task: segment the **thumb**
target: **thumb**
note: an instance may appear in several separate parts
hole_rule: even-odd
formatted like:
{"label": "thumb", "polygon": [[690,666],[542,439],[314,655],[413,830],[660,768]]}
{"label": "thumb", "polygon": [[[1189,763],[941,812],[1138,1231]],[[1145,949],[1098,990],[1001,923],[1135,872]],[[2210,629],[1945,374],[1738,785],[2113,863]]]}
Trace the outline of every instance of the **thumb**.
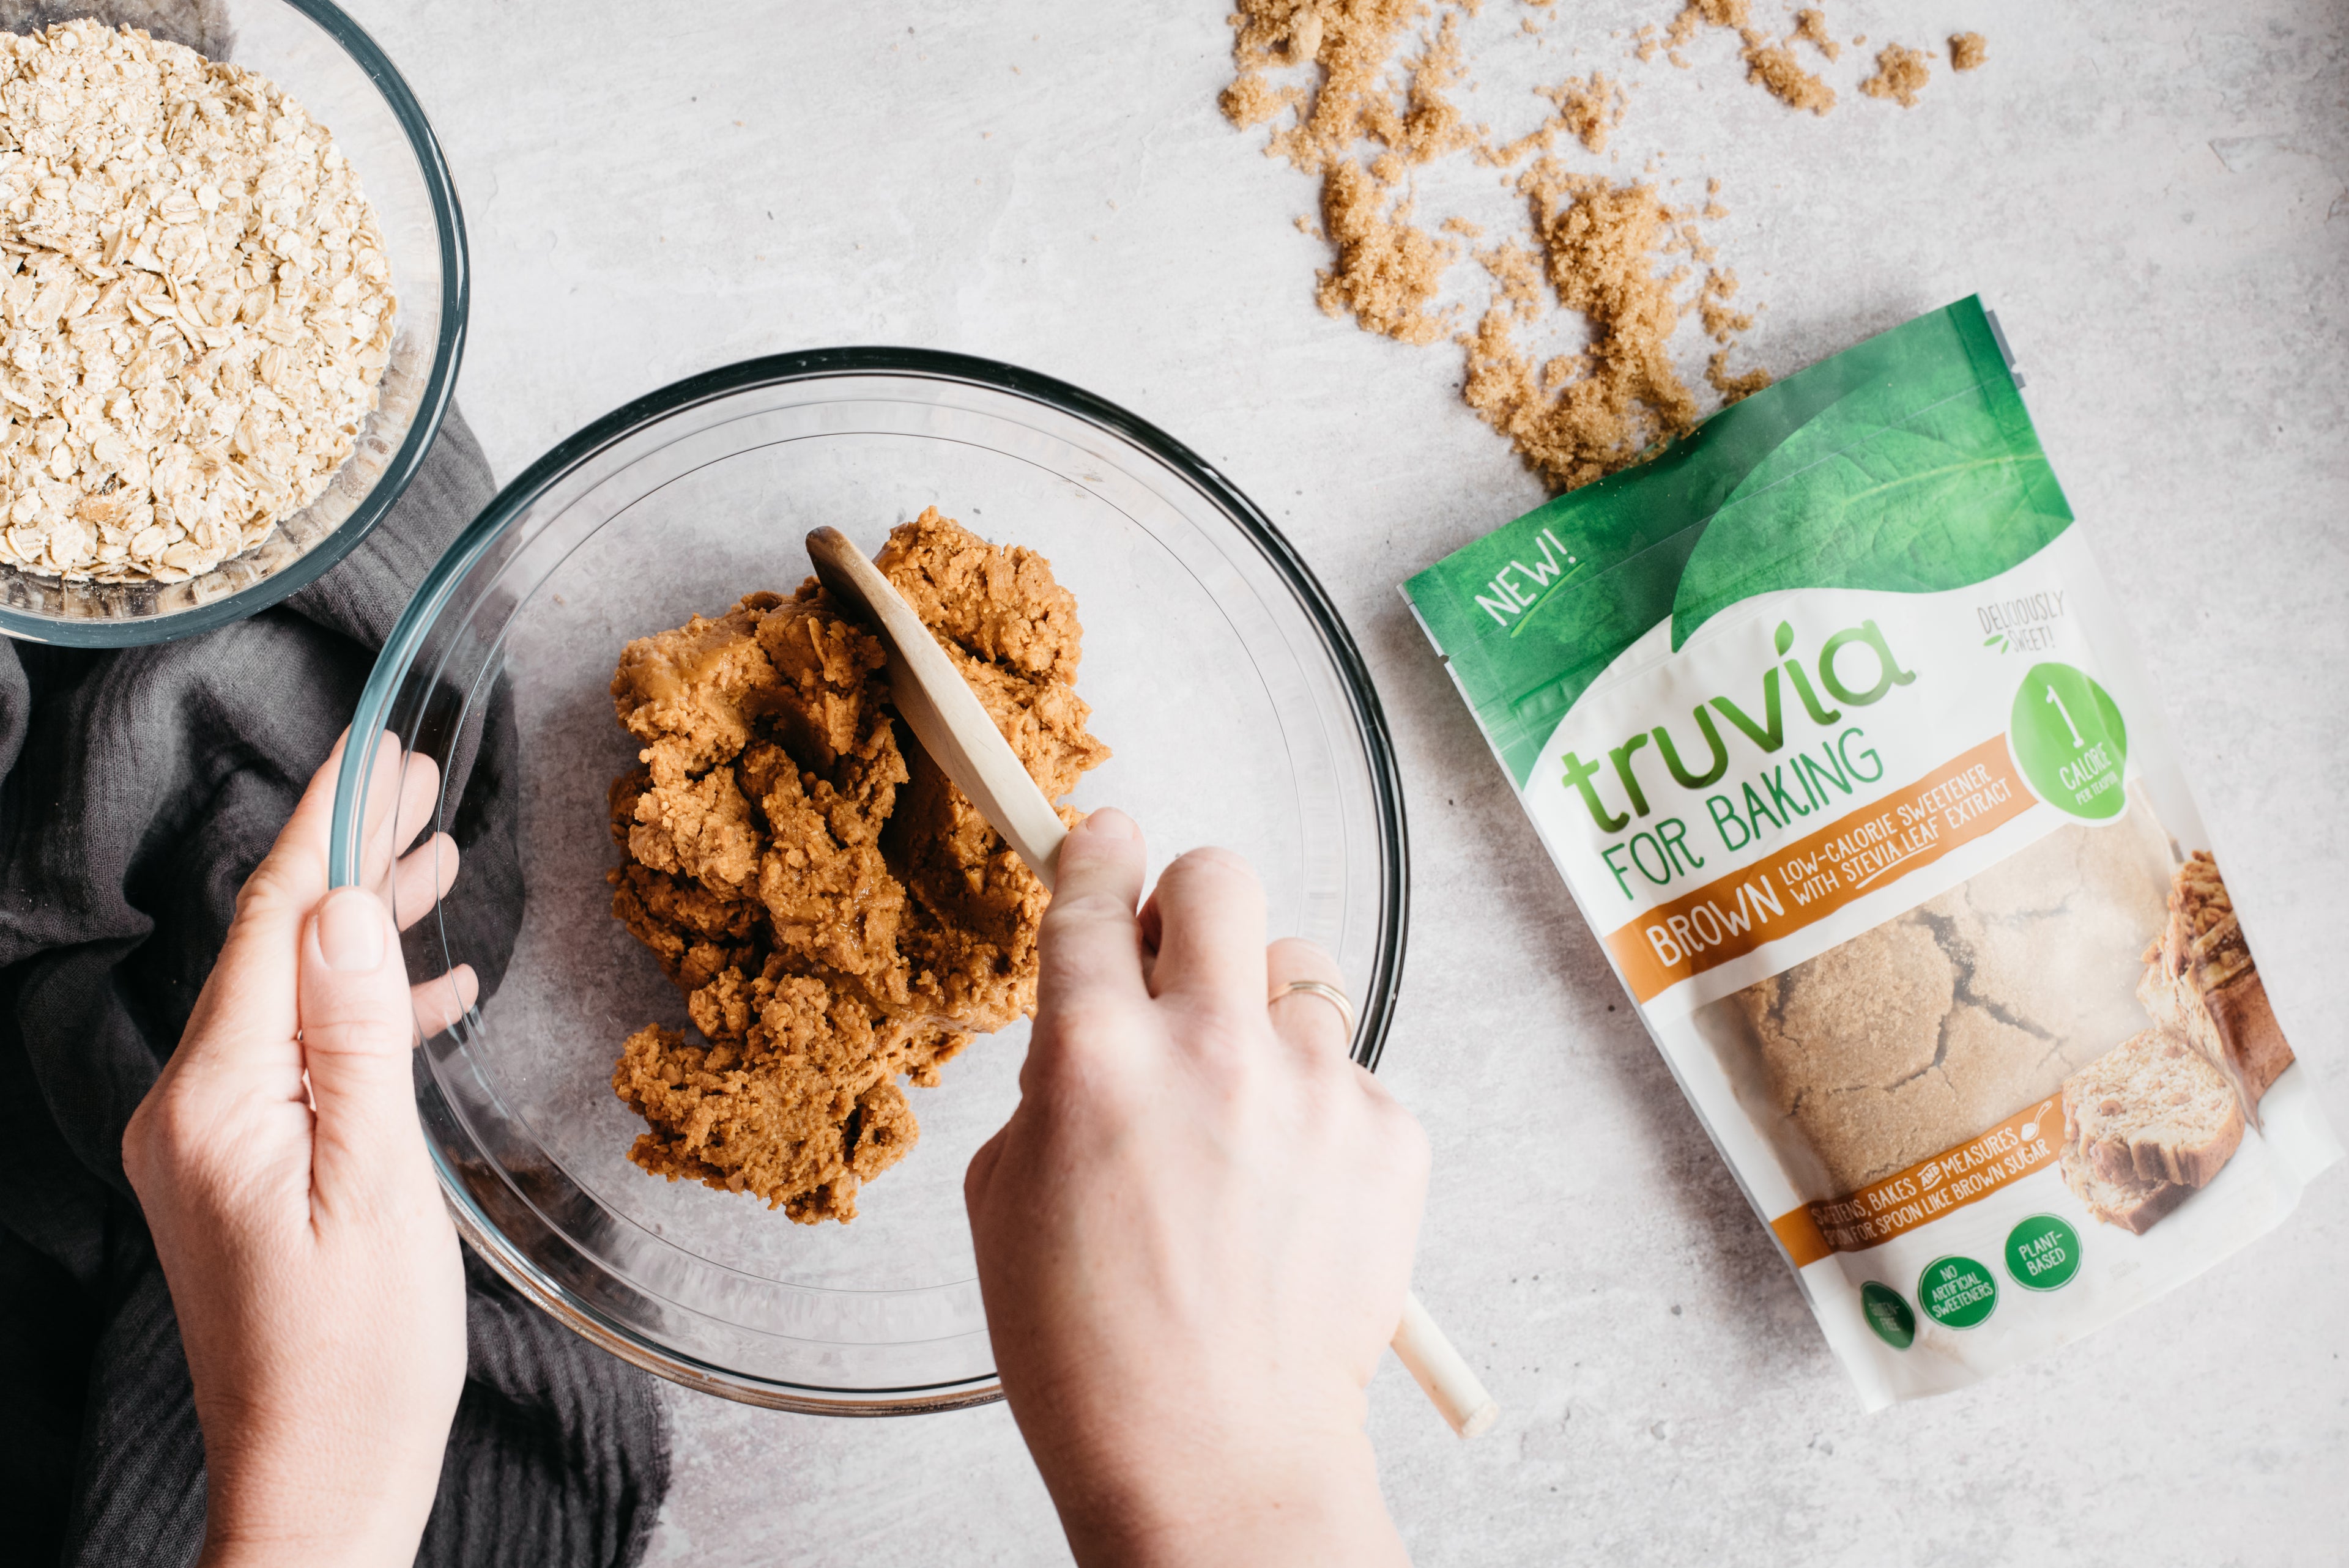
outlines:
{"label": "thumb", "polygon": [[394,923],[380,900],[360,887],[330,890],[305,923],[300,956],[299,1012],[303,1055],[316,1115],[313,1163],[314,1202],[329,1205],[338,1191],[356,1197],[416,1173],[430,1180],[414,1104],[411,1051],[414,1026],[409,989]]}

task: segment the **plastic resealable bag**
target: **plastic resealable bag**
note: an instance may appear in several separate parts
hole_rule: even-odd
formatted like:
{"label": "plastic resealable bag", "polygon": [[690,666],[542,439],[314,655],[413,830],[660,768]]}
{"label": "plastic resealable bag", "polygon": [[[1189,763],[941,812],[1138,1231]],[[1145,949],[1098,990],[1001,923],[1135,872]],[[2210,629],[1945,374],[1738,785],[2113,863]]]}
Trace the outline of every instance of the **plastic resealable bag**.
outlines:
{"label": "plastic resealable bag", "polygon": [[1971,298],[1881,335],[1727,408],[1654,459],[1557,499],[1413,577],[1402,588],[1678,1080],[1794,1267],[1833,1347],[1871,1408],[1961,1387],[2082,1334],[2183,1281],[2282,1221],[2309,1179],[2342,1154],[2274,1016],[2124,625],[2039,444],[1992,320]]}

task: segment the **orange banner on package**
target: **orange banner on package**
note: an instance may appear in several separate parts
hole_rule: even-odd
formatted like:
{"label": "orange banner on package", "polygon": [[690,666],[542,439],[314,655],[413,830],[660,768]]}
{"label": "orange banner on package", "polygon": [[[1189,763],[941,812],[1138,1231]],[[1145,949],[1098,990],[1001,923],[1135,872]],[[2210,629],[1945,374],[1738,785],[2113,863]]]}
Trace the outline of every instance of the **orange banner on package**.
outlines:
{"label": "orange banner on package", "polygon": [[1837,1252],[1860,1252],[1944,1216],[2048,1165],[2060,1150],[2063,1128],[2060,1097],[2052,1096],[2019,1111],[1976,1138],[1838,1200],[1807,1203],[1776,1218],[1771,1225],[1797,1268]]}
{"label": "orange banner on package", "polygon": [[1977,746],[1915,782],[1745,866],[1643,914],[1606,937],[1608,946],[1637,1001],[1643,1004],[1680,982],[1785,937],[2010,821],[2034,805],[2002,734]]}

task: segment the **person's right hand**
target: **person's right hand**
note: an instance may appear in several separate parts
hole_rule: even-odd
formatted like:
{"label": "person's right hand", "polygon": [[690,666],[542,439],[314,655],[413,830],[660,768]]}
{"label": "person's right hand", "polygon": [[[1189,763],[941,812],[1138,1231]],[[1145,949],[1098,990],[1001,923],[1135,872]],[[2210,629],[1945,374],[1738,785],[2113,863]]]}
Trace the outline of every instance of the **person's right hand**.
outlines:
{"label": "person's right hand", "polygon": [[1039,1004],[1017,1111],[971,1161],[965,1186],[993,1347],[1007,1397],[1081,1563],[1377,1563],[1406,1561],[1380,1498],[1365,1424],[1364,1388],[1400,1319],[1426,1178],[1427,1147],[1416,1122],[1348,1054],[1339,1010],[1309,993],[1267,1000],[1294,978],[1339,982],[1335,964],[1310,943],[1265,944],[1265,901],[1247,863],[1225,851],[1193,851],[1167,867],[1148,906],[1136,914],[1144,863],[1139,830],[1122,812],[1097,810],[1063,843],[1054,900],[1042,923]]}

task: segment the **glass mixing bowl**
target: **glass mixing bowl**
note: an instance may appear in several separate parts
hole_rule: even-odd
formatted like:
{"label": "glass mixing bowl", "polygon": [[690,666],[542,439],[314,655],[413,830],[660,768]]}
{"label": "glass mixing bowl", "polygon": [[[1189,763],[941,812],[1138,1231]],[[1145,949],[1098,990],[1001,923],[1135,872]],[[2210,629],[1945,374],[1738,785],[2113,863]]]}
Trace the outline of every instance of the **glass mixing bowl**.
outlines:
{"label": "glass mixing bowl", "polygon": [[[625,1158],[640,1123],[609,1086],[622,1038],[648,1022],[684,1025],[683,999],[609,912],[606,785],[636,763],[606,689],[626,641],[729,608],[746,591],[792,591],[808,574],[804,534],[832,523],[874,552],[892,526],[932,504],[988,539],[1037,548],[1077,598],[1085,634],[1079,689],[1114,756],[1071,797],[1080,807],[1115,802],[1143,823],[1155,871],[1182,848],[1214,841],[1247,853],[1264,876],[1273,933],[1309,936],[1334,953],[1361,1010],[1354,1056],[1373,1066],[1388,1024],[1403,944],[1407,878],[1401,792],[1379,704],[1352,640],[1309,572],[1258,510],[1203,461],[1150,426],[1071,387],[993,362],[918,350],[846,348],[763,358],[693,377],[629,405],[564,442],[505,490],[434,569],[395,629],[361,698],[354,736],[392,735],[449,772],[502,690],[512,696],[523,912],[502,985],[419,1054],[419,1106],[459,1227],[482,1256],[543,1308],[614,1353],[686,1385],[755,1403],[822,1413],[879,1414],[954,1408],[999,1397],[960,1193],[966,1161],[1015,1106],[1026,1022],[974,1043],[936,1088],[909,1090],[922,1135],[907,1159],[864,1187],[853,1223],[802,1227],[751,1198],[649,1176]],[[411,974],[434,976],[484,948],[463,875],[409,936]],[[351,882],[373,747],[351,747],[336,795],[334,878]],[[444,785],[442,826],[458,809]]]}
{"label": "glass mixing bowl", "polygon": [[384,232],[397,302],[393,345],[376,407],[324,494],[301,511],[283,519],[261,544],[200,575],[176,583],[75,583],[0,564],[0,634],[78,647],[157,643],[212,629],[272,606],[327,571],[375,527],[410,481],[438,431],[457,378],[468,305],[466,251],[458,196],[436,139],[407,84],[368,35],[327,0],[0,0],[0,29],[23,32],[84,16],[134,27],[260,73],[287,90],[329,131],[357,170]]}

